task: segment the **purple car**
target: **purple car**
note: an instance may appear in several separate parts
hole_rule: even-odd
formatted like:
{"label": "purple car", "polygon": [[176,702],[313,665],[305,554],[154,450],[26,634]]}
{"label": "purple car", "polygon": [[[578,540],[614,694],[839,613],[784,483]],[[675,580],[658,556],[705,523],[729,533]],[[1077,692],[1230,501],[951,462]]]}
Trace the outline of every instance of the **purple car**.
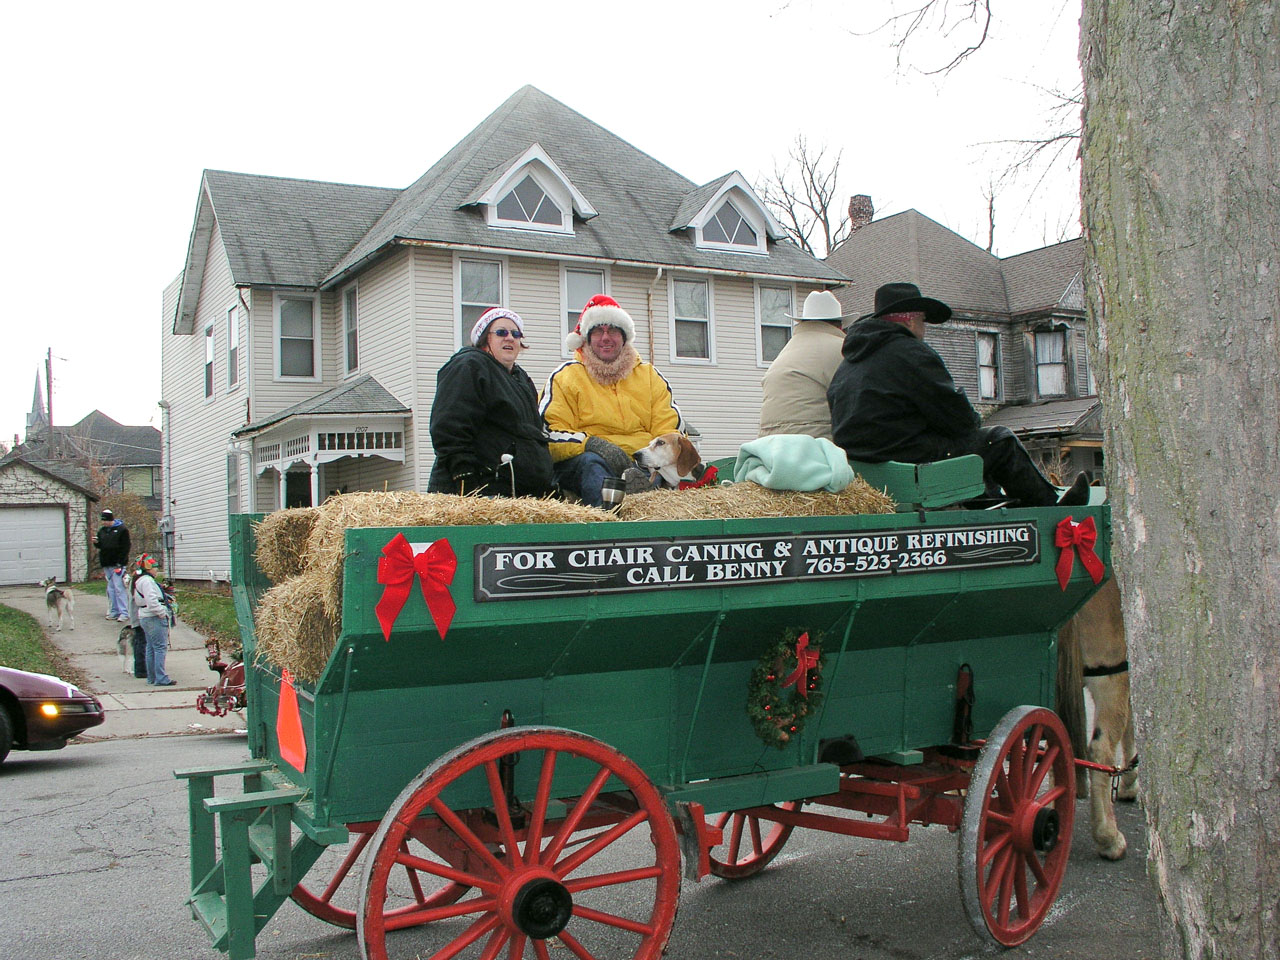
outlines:
{"label": "purple car", "polygon": [[102,705],[97,699],[59,678],[0,666],[0,764],[4,761],[11,749],[42,750],[62,749],[71,737],[103,722],[105,718]]}

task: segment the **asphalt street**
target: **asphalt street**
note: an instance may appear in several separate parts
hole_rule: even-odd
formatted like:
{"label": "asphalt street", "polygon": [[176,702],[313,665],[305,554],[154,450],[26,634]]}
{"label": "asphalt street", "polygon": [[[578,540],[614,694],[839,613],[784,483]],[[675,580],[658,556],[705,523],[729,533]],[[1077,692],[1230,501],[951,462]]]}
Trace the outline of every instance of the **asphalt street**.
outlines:
{"label": "asphalt street", "polygon": [[[1087,803],[1080,801],[1068,875],[1050,917],[1030,943],[1007,952],[979,939],[968,925],[957,888],[955,837],[942,828],[916,829],[906,844],[879,843],[797,830],[777,860],[755,878],[731,883],[710,878],[698,883],[685,881],[667,957],[678,960],[772,958],[805,960],[955,960],[990,956],[1145,960],[1158,958],[1155,896],[1143,870],[1147,847],[1138,806],[1120,805],[1119,824],[1131,842],[1129,857],[1116,864],[1098,859],[1089,836]],[[7,956],[29,960],[216,960],[219,956],[184,906],[188,884],[185,786],[171,775],[175,768],[247,759],[246,738],[235,734],[130,738],[78,743],[53,753],[13,753],[0,771],[0,940]],[[361,955],[354,934],[329,926],[286,902],[257,938],[261,960],[354,960]],[[412,944],[403,944],[405,960],[419,955]],[[569,951],[558,947],[551,956],[569,958]]]}

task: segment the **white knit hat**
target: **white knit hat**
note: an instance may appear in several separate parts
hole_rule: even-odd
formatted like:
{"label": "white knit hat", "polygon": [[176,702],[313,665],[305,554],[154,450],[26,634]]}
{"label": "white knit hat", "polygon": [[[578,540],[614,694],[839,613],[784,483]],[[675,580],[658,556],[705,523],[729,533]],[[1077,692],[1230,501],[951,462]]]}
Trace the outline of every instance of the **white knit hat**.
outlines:
{"label": "white knit hat", "polygon": [[613,326],[622,332],[626,343],[634,342],[635,330],[633,320],[612,297],[601,294],[592,297],[586,304],[581,312],[577,326],[566,338],[566,346],[571,351],[579,350],[588,340],[591,330],[600,326]]}
{"label": "white knit hat", "polygon": [[479,347],[488,328],[495,321],[501,319],[509,319],[523,335],[523,322],[521,317],[513,311],[502,307],[496,307],[488,310],[480,316],[474,325],[471,332],[471,345]]}

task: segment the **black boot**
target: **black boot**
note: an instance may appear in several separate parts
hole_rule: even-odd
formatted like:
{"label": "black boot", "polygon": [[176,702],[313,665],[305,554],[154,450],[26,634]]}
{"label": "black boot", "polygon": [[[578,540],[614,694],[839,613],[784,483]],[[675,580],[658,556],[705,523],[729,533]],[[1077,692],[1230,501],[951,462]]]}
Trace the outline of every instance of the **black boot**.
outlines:
{"label": "black boot", "polygon": [[1087,505],[1090,497],[1088,475],[1081,471],[1071,485],[1058,499],[1057,506],[1078,506]]}

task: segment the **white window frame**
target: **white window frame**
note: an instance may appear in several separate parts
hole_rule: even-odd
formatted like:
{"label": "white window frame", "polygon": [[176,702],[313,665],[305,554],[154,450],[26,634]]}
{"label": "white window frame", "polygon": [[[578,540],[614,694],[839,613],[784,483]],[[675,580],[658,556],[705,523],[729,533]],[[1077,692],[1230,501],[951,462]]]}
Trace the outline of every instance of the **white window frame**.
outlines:
{"label": "white window frame", "polygon": [[[749,196],[736,186],[726,185],[707,205],[698,221],[694,223],[695,244],[697,248],[757,256],[768,256],[769,225],[759,209]],[[702,229],[720,209],[725,202],[732,202],[734,208],[756,233],[756,244],[752,246],[707,240]]]}
{"label": "white window frame", "polygon": [[602,274],[602,293],[611,296],[611,271],[608,265],[577,262],[561,262],[560,267],[560,329],[559,333],[561,356],[566,359],[572,358],[573,352],[566,349],[565,339],[570,330],[567,326],[569,311],[580,311],[585,304],[573,304],[569,303],[568,282],[568,275],[570,271],[586,273],[591,272]]}
{"label": "white window frame", "polygon": [[214,368],[215,352],[214,348],[215,338],[215,325],[213,320],[208,320],[204,326],[204,350],[205,356],[203,368],[203,376],[204,398],[205,402],[211,402],[215,395],[215,379]]}
{"label": "white window frame", "polygon": [[[1069,338],[1070,327],[1055,326],[1033,331],[1032,340],[1032,356],[1035,379],[1035,393],[1038,398],[1061,398],[1070,396],[1071,380],[1070,372],[1071,346]],[[1053,335],[1061,338],[1063,349],[1062,360],[1051,363],[1042,363],[1039,358],[1038,342],[1042,335]],[[1062,366],[1063,374],[1062,392],[1045,393],[1041,387],[1041,367]]]}
{"label": "white window frame", "polygon": [[506,306],[510,303],[509,288],[509,264],[507,256],[493,256],[465,253],[455,253],[453,259],[453,298],[454,302],[453,327],[454,350],[470,343],[464,342],[462,332],[462,314],[463,310],[461,273],[463,261],[472,261],[496,263],[499,267],[500,303],[495,306]]}
{"label": "white window frame", "polygon": [[239,311],[238,305],[233,305],[228,308],[226,315],[228,336],[227,361],[227,381],[228,391],[238,390],[240,379],[240,348]]}
{"label": "white window frame", "polygon": [[[320,305],[319,296],[315,294],[275,291],[273,301],[273,333],[272,340],[273,362],[273,377],[274,381],[293,382],[320,382],[322,378],[321,354]],[[281,310],[285,300],[310,300],[312,307],[313,376],[284,375],[281,371]]]}
{"label": "white window frame", "polygon": [[[794,315],[796,311],[797,293],[796,284],[792,283],[776,282],[757,280],[754,284],[756,351],[757,366],[766,370],[772,363],[763,358],[763,345],[762,288],[767,287],[778,289],[785,289],[789,291],[791,299],[790,313]],[[788,321],[788,342],[794,333],[795,321]],[[769,326],[779,326],[773,323]]]}
{"label": "white window frame", "polygon": [[[975,362],[977,373],[977,393],[979,402],[986,402],[999,403],[1003,395],[1003,371],[1001,338],[998,331],[990,330],[977,330],[975,334]],[[993,396],[987,397],[982,395],[982,373],[983,367],[981,345],[983,337],[992,337],[994,341],[994,353],[995,391]]]}
{"label": "white window frame", "polygon": [[[503,185],[494,202],[486,206],[486,220],[490,227],[528,231],[546,234],[573,235],[573,213],[572,198],[559,180],[544,173],[534,164],[528,164],[517,169],[514,175],[504,179]],[[532,178],[535,183],[553,202],[560,212],[560,223],[556,225],[500,218],[497,211],[499,203],[527,177]]]}
{"label": "white window frame", "polygon": [[[344,288],[340,293],[339,308],[341,319],[340,331],[342,350],[344,377],[355,376],[359,371],[359,296],[358,283],[353,283]],[[351,362],[349,339],[351,332],[354,332],[356,344],[355,352],[356,356],[355,363]],[[348,304],[349,299],[353,302],[355,323],[353,331],[348,328],[349,317]]]}
{"label": "white window frame", "polygon": [[[709,275],[671,274],[668,283],[668,317],[670,362],[674,364],[699,366],[716,365],[715,292],[714,278]],[[676,326],[677,318],[675,310],[675,287],[677,282],[698,282],[705,283],[707,288],[707,307],[709,315],[707,319],[708,357],[704,358],[677,356],[677,345]]]}

